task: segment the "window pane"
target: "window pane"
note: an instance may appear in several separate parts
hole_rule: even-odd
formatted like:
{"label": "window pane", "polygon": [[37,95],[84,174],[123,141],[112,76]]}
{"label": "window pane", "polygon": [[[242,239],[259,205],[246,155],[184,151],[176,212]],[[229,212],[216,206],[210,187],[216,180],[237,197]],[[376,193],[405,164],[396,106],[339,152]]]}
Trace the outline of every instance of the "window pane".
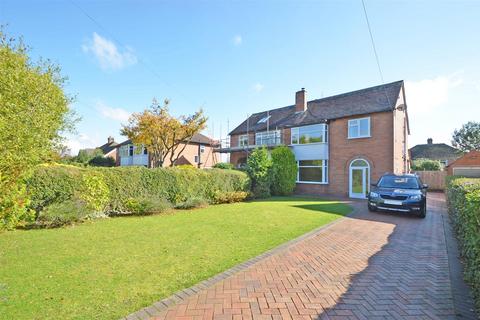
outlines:
{"label": "window pane", "polygon": [[323,164],[323,160],[303,160],[299,161],[299,166],[322,166]]}
{"label": "window pane", "polygon": [[369,122],[370,122],[368,118],[367,119],[363,119],[359,121],[360,123],[360,136],[368,136],[370,133]]}
{"label": "window pane", "polygon": [[353,161],[351,165],[351,166],[358,167],[368,167],[368,165],[366,161],[359,159],[354,161]]}
{"label": "window pane", "polygon": [[356,121],[349,121],[348,136],[351,137],[357,137],[358,135],[358,122]]}
{"label": "window pane", "polygon": [[324,136],[324,127],[323,123],[318,125],[314,125],[302,127],[299,128],[299,138],[300,144],[315,143],[320,143],[325,141]]}
{"label": "window pane", "polygon": [[322,169],[321,167],[311,168],[300,167],[299,170],[299,181],[316,182],[323,182],[322,178]]}
{"label": "window pane", "polygon": [[298,128],[292,128],[291,131],[291,143],[294,144],[298,144],[298,140],[299,130]]}

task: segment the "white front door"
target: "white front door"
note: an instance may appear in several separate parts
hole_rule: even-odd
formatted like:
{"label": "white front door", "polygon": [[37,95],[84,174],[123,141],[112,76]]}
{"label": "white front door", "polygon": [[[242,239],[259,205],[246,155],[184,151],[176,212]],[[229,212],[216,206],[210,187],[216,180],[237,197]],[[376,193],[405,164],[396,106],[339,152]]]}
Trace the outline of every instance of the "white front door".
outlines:
{"label": "white front door", "polygon": [[362,198],[362,199],[366,198],[369,191],[369,185],[370,181],[369,172],[369,165],[365,160],[361,159],[361,160],[358,159],[354,161],[353,160],[350,166],[349,177],[349,196],[353,198]]}

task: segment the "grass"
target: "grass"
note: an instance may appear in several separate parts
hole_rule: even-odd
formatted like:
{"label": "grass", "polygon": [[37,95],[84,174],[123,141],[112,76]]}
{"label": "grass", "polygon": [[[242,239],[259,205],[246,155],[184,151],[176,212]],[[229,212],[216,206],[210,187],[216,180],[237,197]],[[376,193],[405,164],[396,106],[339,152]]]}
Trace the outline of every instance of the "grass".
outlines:
{"label": "grass", "polygon": [[0,233],[0,315],[4,319],[117,319],[170,295],[177,290],[191,286],[233,266],[340,217],[350,211],[350,207],[341,203],[310,198],[273,198],[267,200],[214,206],[190,211],[178,211],[174,214],[140,217],[127,217],[108,219],[60,229],[36,230],[19,230]]}

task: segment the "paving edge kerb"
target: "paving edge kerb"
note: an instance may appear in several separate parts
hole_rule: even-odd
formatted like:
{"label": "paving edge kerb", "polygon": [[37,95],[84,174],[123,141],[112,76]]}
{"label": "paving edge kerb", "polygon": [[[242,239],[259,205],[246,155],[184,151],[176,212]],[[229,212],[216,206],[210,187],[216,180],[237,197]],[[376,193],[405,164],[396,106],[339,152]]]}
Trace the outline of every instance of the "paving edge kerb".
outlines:
{"label": "paving edge kerb", "polygon": [[176,292],[169,297],[158,301],[149,306],[139,310],[125,317],[121,318],[123,320],[145,320],[159,315],[170,307],[186,300],[200,291],[211,287],[236,273],[247,269],[258,262],[262,260],[287,249],[296,243],[314,236],[320,232],[331,227],[356,213],[359,209],[357,205],[358,201],[346,200],[341,200],[341,202],[350,205],[353,209],[350,213],[325,225],[324,225],[286,242],[257,256],[224,271],[193,286]]}
{"label": "paving edge kerb", "polygon": [[461,319],[470,320],[479,319],[475,309],[475,305],[472,296],[470,287],[465,282],[463,278],[464,272],[463,264],[461,262],[457,239],[456,239],[451,220],[451,218],[446,208],[442,208],[442,215],[443,223],[449,267],[451,287],[452,296],[455,313],[457,318]]}

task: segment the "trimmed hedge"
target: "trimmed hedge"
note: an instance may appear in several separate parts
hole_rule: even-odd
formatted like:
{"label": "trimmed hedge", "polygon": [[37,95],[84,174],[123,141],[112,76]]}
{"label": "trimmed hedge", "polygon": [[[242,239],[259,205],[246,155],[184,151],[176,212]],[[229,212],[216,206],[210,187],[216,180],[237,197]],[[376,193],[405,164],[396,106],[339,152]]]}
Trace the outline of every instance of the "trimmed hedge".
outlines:
{"label": "trimmed hedge", "polygon": [[449,213],[455,229],[465,263],[465,279],[472,287],[477,309],[480,310],[480,179],[453,177],[447,179],[447,202]]}
{"label": "trimmed hedge", "polygon": [[31,200],[30,206],[38,213],[51,204],[64,202],[68,200],[82,199],[95,211],[101,210],[109,214],[119,214],[131,212],[132,199],[144,199],[149,197],[159,199],[165,199],[174,206],[193,198],[201,198],[210,203],[217,203],[224,193],[228,198],[231,192],[245,194],[249,191],[250,183],[248,176],[244,173],[234,170],[223,170],[219,169],[203,170],[190,167],[149,169],[142,167],[118,167],[112,168],[90,167],[84,168],[66,165],[44,165],[38,167],[31,178],[27,182],[27,191]]}

